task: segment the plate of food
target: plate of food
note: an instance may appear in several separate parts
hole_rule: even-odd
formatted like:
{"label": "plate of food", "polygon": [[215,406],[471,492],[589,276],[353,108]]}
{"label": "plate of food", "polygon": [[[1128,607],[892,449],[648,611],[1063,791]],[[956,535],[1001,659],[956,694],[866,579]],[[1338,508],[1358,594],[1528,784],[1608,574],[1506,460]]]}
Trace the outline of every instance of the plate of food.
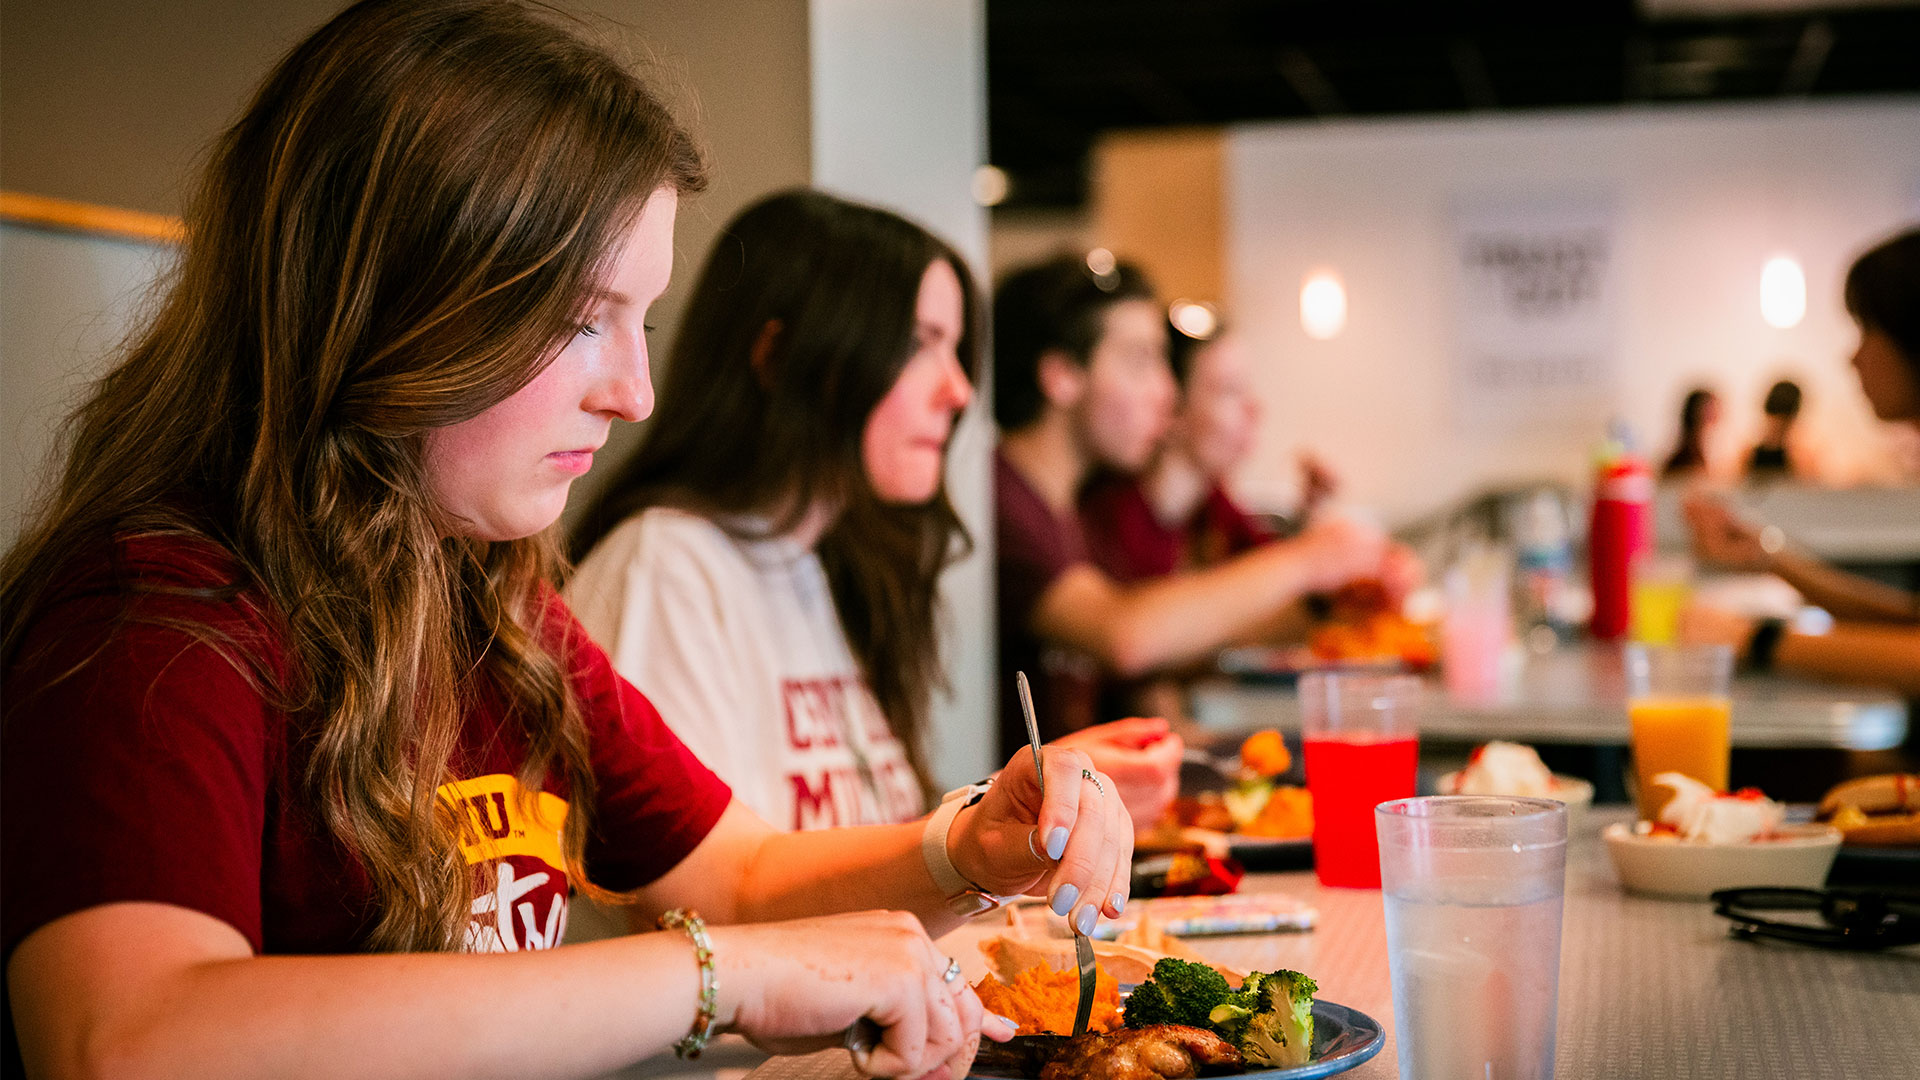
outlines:
{"label": "plate of food", "polygon": [[1176,800],[1160,823],[1136,837],[1136,851],[1144,855],[1196,849],[1219,857],[1234,856],[1251,869],[1298,868],[1283,864],[1311,865],[1312,798],[1303,786],[1281,782],[1293,767],[1293,756],[1278,730],[1264,730],[1245,739],[1236,758],[1223,763],[1210,757],[1198,762],[1207,784],[1194,783]]}
{"label": "plate of food", "polygon": [[1441,775],[1437,781],[1438,793],[1446,795],[1475,795],[1555,799],[1567,805],[1569,837],[1581,834],[1585,814],[1592,804],[1595,791],[1591,782],[1575,777],[1555,774],[1543,763],[1535,749],[1527,745],[1493,740],[1473,750],[1466,768]]}
{"label": "plate of food", "polygon": [[1843,841],[1829,878],[1830,883],[1897,885],[1920,889],[1920,774],[1885,774],[1848,780],[1831,789],[1818,805],[1817,819],[1839,830]]}
{"label": "plate of food", "polygon": [[1664,898],[1705,899],[1718,890],[1762,886],[1817,889],[1823,885],[1841,844],[1841,832],[1825,824],[1786,824],[1784,806],[1752,788],[1725,794],[1678,772],[1656,774],[1654,783],[1672,788],[1675,792],[1660,812],[1660,821],[1609,825],[1603,836],[1620,881],[1629,892]]}
{"label": "plate of food", "polygon": [[1102,979],[1088,1032],[1078,1036],[1058,1034],[1056,1028],[1069,1028],[1078,986],[1070,970],[1028,971],[1011,986],[990,976],[976,987],[986,1008],[1017,1020],[1021,1033],[1007,1044],[983,1044],[971,1075],[987,1080],[1178,1080],[1198,1076],[1242,1076],[1274,1080],[1301,1080],[1338,1074],[1370,1060],[1384,1045],[1384,1030],[1372,1017],[1335,1003],[1316,1000],[1317,984],[1302,973],[1284,970],[1250,973],[1234,988],[1225,974],[1206,964],[1168,958],[1157,962],[1149,979],[1125,991]]}

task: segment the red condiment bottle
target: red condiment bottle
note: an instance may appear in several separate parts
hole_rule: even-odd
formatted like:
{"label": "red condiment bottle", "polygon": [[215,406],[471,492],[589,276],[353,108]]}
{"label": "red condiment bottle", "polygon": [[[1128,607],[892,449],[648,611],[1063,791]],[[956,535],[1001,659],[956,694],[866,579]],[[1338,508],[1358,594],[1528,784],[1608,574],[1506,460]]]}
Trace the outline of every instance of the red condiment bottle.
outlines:
{"label": "red condiment bottle", "polygon": [[1591,635],[1602,640],[1618,640],[1625,636],[1631,623],[1631,579],[1634,560],[1651,549],[1651,503],[1654,483],[1647,463],[1632,452],[1623,439],[1614,440],[1598,466],[1589,535],[1589,561],[1593,601]]}

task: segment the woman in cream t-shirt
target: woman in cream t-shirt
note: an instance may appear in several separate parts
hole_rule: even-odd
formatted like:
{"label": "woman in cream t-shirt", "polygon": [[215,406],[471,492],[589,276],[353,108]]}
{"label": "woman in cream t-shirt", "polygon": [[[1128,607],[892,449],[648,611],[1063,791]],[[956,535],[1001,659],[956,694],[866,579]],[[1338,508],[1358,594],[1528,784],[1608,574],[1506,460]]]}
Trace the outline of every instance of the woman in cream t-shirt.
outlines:
{"label": "woman in cream t-shirt", "polygon": [[[912,819],[927,811],[934,791],[923,738],[932,695],[940,681],[938,578],[969,543],[944,487],[945,449],[956,420],[971,399],[978,303],[970,272],[952,247],[896,214],[799,189],[774,195],[744,210],[723,232],[696,284],[661,389],[662,415],[589,512],[573,539],[580,566],[567,587],[568,601],[623,674],[649,695],[678,735],[770,823],[793,830]],[[1138,720],[1077,733],[1071,741],[1112,778],[1136,823],[1155,820],[1174,795],[1182,746],[1161,720]]]}
{"label": "woman in cream t-shirt", "polygon": [[892,733],[841,632],[825,571],[813,549],[790,536],[757,540],[731,534],[705,516],[658,506],[624,522],[599,543],[568,586],[577,615],[624,675],[646,691],[683,741],[734,789],[735,796],[777,827],[794,830],[912,820],[925,812],[925,798],[904,746]]}

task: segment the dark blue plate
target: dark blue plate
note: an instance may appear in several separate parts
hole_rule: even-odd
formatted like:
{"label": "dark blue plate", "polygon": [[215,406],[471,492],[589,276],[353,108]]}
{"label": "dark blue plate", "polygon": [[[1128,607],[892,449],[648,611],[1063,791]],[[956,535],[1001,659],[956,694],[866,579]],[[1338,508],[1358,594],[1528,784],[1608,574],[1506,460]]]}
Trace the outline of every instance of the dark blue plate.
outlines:
{"label": "dark blue plate", "polygon": [[[1384,1045],[1384,1032],[1379,1023],[1361,1012],[1325,1000],[1315,1000],[1313,1008],[1314,1036],[1311,1060],[1303,1065],[1281,1069],[1251,1069],[1228,1076],[1271,1080],[1311,1080],[1344,1072],[1372,1059]],[[1020,1073],[976,1066],[971,1075],[982,1080],[1020,1080]]]}

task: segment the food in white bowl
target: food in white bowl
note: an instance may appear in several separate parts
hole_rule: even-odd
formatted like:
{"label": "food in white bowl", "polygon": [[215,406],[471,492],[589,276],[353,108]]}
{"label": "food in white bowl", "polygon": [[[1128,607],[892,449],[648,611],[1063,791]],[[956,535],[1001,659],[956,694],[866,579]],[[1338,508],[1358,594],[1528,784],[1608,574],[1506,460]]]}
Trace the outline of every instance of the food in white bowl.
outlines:
{"label": "food in white bowl", "polygon": [[1592,803],[1594,790],[1590,782],[1574,777],[1554,774],[1545,765],[1531,746],[1494,740],[1476,748],[1464,769],[1442,775],[1438,780],[1438,789],[1442,794],[1479,795],[1554,799],[1567,805],[1569,836],[1577,835],[1584,812]]}
{"label": "food in white bowl", "polygon": [[1816,888],[1823,886],[1842,839],[1839,831],[1823,824],[1784,825],[1784,807],[1752,788],[1726,795],[1679,773],[1662,773],[1654,781],[1675,789],[1658,822],[1616,823],[1602,833],[1622,886],[1632,893],[1665,898],[1703,899],[1721,889],[1766,886]]}

